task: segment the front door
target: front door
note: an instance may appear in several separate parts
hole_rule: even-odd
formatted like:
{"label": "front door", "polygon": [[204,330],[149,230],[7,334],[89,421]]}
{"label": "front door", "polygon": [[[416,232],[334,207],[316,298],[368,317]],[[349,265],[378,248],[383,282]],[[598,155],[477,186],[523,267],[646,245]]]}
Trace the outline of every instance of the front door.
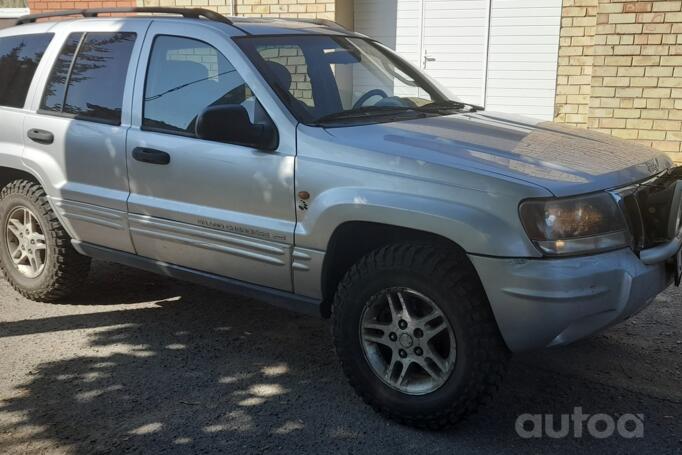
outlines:
{"label": "front door", "polygon": [[142,50],[141,67],[147,73],[137,78],[135,111],[139,114],[128,134],[127,159],[131,194],[128,202],[130,230],[135,248],[139,255],[194,269],[284,290],[292,290],[290,262],[295,220],[293,180],[295,145],[287,142],[289,136],[280,133],[280,147],[275,151],[263,151],[247,147],[198,139],[194,133],[196,117],[207,107],[218,104],[242,104],[256,123],[267,115],[258,99],[255,89],[240,76],[249,71],[226,36],[209,28],[189,24],[179,33],[172,26],[155,22],[150,28]]}

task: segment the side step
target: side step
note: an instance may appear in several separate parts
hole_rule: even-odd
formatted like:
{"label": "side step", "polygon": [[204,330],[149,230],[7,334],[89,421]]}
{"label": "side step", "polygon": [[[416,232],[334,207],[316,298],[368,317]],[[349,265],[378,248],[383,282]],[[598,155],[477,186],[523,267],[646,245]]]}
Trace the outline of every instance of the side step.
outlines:
{"label": "side step", "polygon": [[321,302],[315,299],[298,295],[293,293],[249,283],[184,267],[152,259],[75,240],[71,240],[72,244],[79,253],[93,258],[116,263],[159,274],[165,276],[217,289],[229,293],[236,294],[262,301],[271,305],[304,314],[321,317],[320,308]]}

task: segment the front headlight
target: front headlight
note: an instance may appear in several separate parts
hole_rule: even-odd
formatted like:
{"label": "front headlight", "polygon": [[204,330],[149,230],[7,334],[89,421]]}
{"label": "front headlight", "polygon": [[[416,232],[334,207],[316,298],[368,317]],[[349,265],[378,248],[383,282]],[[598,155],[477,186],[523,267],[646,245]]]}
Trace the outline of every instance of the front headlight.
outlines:
{"label": "front headlight", "polygon": [[530,239],[546,255],[571,255],[608,250],[623,247],[629,245],[629,235],[623,214],[610,194],[603,192],[584,196],[560,199],[528,200],[521,203],[519,210],[522,223]]}

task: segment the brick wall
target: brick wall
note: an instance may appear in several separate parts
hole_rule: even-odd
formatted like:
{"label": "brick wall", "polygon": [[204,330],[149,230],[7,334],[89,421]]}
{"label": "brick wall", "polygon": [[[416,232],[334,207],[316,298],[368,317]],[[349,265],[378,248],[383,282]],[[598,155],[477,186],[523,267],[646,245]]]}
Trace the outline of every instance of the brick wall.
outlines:
{"label": "brick wall", "polygon": [[[238,15],[261,17],[278,17],[319,18],[335,20],[335,6],[336,0],[235,0]],[[75,0],[70,1],[54,0],[29,0],[29,6],[32,13],[68,9],[113,7],[150,6],[168,6],[208,8],[227,15],[232,15],[232,0],[119,0],[109,1]]]}
{"label": "brick wall", "polygon": [[[682,70],[682,0],[660,0],[654,1],[598,0],[564,0],[557,88],[557,121],[590,128],[644,144],[670,153],[676,161],[682,161]],[[596,25],[593,30],[590,24],[593,20]]]}
{"label": "brick wall", "polygon": [[103,1],[83,0],[61,1],[63,0],[28,0],[30,10],[32,14],[49,11],[75,9],[111,7],[131,7],[136,6],[136,0]]}
{"label": "brick wall", "polygon": [[575,126],[586,127],[588,122],[588,114],[592,83],[593,54],[594,40],[597,18],[598,0],[564,0],[563,4],[557,76],[556,115],[554,120]]}
{"label": "brick wall", "polygon": [[[336,0],[236,0],[236,11],[238,16],[261,17],[285,17],[335,19],[335,6]],[[232,0],[137,0],[138,6],[163,6],[196,7],[211,9],[226,15],[233,15]]]}

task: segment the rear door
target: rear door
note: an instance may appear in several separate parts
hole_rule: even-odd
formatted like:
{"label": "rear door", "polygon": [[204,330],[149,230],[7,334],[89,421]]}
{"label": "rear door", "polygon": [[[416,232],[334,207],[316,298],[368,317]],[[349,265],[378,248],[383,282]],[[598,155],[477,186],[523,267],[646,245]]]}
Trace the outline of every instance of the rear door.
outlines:
{"label": "rear door", "polygon": [[[295,152],[295,128],[276,116],[282,112],[263,110],[260,100],[267,91],[226,34],[211,27],[185,22],[180,30],[173,21],[157,21],[150,27],[142,52],[141,70],[147,73],[138,77],[135,93],[135,119],[128,137],[127,164],[131,190],[128,206],[131,234],[138,254],[158,260],[283,290],[291,290],[291,251],[295,221],[293,176]],[[263,151],[248,147],[197,139],[194,129],[195,119],[206,107],[217,104],[240,104],[246,107],[255,122],[271,116],[279,132],[279,148],[274,151]],[[153,156],[166,157],[160,160],[148,159]]]}
{"label": "rear door", "polygon": [[[18,35],[9,35],[5,32],[0,38],[0,143],[2,148],[0,155],[0,165],[12,168],[20,168],[24,166],[21,160],[24,144],[24,135],[23,126],[26,114],[25,105],[30,104],[27,99],[34,76],[50,43],[55,35],[51,33],[29,33]],[[12,32],[18,31],[14,28]]]}
{"label": "rear door", "polygon": [[134,252],[128,229],[126,215],[126,203],[129,192],[126,168],[125,145],[131,114],[130,104],[137,57],[149,21],[98,20],[94,21],[80,21],[56,27],[56,47],[52,56],[54,62],[50,69],[41,74],[40,89],[34,98],[32,111],[27,115],[23,129],[25,146],[24,160],[52,190],[51,201],[70,231],[78,240],[129,252]]}

